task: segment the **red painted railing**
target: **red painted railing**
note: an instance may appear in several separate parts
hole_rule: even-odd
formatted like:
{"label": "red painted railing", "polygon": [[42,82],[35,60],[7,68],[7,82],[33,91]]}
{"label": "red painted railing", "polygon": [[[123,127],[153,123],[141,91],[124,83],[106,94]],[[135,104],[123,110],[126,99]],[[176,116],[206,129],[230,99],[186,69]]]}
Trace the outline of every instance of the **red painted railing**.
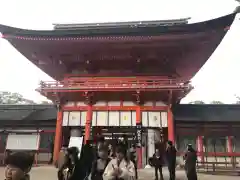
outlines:
{"label": "red painted railing", "polygon": [[125,77],[121,78],[81,78],[73,77],[75,78],[70,78],[66,80],[66,79],[62,81],[53,81],[41,82],[38,91],[57,91],[55,92],[64,91],[84,91],[88,90],[95,91],[104,90],[102,91],[121,90],[147,90],[145,91],[152,90],[184,90],[191,89],[192,87],[189,83],[185,83],[184,81],[173,79],[169,79],[165,78],[165,79],[146,77],[140,77],[136,78],[132,77],[126,78]]}

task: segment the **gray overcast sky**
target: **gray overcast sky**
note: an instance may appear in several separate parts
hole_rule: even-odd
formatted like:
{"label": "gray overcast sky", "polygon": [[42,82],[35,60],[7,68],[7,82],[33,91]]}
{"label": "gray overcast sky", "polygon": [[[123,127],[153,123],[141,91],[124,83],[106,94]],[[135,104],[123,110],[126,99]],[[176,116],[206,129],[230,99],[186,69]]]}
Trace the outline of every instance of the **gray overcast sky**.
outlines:
{"label": "gray overcast sky", "polygon": [[[123,0],[119,1],[113,0],[67,0],[43,0],[39,1],[29,0],[2,0],[0,10],[0,24],[3,24],[17,27],[31,29],[52,29],[52,23],[73,23],[96,22],[126,21],[139,20],[155,20],[192,17],[191,22],[195,22],[207,20],[228,14],[232,12],[238,4],[233,0],[167,0]],[[235,94],[240,94],[240,85],[239,81],[240,71],[240,53],[239,49],[240,29],[239,15],[235,20],[231,29],[218,48],[197,75],[193,78],[192,82],[195,88],[182,102],[187,102],[197,100],[203,100],[207,102],[214,100],[219,100],[227,103],[231,103],[235,101]],[[52,79],[42,72],[19,53],[5,40],[1,39],[0,42],[0,90],[6,90],[23,94],[27,98],[37,101],[44,100],[38,93],[34,91],[40,80],[50,80]]]}

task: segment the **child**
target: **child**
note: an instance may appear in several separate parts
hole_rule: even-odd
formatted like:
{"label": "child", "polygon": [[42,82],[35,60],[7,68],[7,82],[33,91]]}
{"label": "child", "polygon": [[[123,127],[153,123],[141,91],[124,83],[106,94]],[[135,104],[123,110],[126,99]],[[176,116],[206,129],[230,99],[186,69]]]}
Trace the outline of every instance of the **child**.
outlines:
{"label": "child", "polygon": [[11,154],[6,158],[5,163],[6,164],[5,175],[6,180],[28,180],[30,179],[28,174],[30,171],[34,161],[34,156],[31,156],[30,154],[23,152],[18,152]]}

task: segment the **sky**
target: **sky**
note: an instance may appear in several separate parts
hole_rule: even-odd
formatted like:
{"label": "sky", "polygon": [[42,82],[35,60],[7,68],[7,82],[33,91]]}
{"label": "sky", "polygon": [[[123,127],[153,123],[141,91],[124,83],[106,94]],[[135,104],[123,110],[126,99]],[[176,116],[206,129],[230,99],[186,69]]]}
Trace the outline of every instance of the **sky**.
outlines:
{"label": "sky", "polygon": [[[39,1],[27,0],[2,0],[0,8],[0,24],[29,29],[35,29],[37,30],[52,29],[52,23],[78,23],[132,21],[174,19],[191,17],[191,23],[212,19],[231,13],[239,4],[233,0],[166,0],[123,0],[119,1],[115,0],[44,0]],[[197,100],[202,100],[208,103],[214,100],[218,100],[227,103],[234,103],[236,100],[235,96],[240,94],[240,84],[239,80],[240,74],[240,51],[239,47],[240,31],[240,15],[238,15],[235,20],[231,28],[217,49],[202,68],[192,80],[192,84],[195,88],[182,100],[182,104]],[[39,102],[46,99],[34,90],[39,86],[40,80],[46,81],[53,80],[29,61],[17,51],[4,39],[0,39],[0,91],[6,91],[17,92],[21,94],[26,98]]]}

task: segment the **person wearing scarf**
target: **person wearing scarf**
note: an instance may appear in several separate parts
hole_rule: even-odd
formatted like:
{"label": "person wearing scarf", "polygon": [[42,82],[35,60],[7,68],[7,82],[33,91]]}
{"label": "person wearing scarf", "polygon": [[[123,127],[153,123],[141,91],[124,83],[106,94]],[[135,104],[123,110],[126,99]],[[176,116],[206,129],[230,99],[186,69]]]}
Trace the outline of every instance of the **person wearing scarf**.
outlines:
{"label": "person wearing scarf", "polygon": [[127,156],[127,152],[126,148],[122,146],[118,146],[116,149],[116,158],[112,159],[108,164],[103,174],[103,180],[134,180],[136,179],[135,168],[133,162],[128,159]]}

